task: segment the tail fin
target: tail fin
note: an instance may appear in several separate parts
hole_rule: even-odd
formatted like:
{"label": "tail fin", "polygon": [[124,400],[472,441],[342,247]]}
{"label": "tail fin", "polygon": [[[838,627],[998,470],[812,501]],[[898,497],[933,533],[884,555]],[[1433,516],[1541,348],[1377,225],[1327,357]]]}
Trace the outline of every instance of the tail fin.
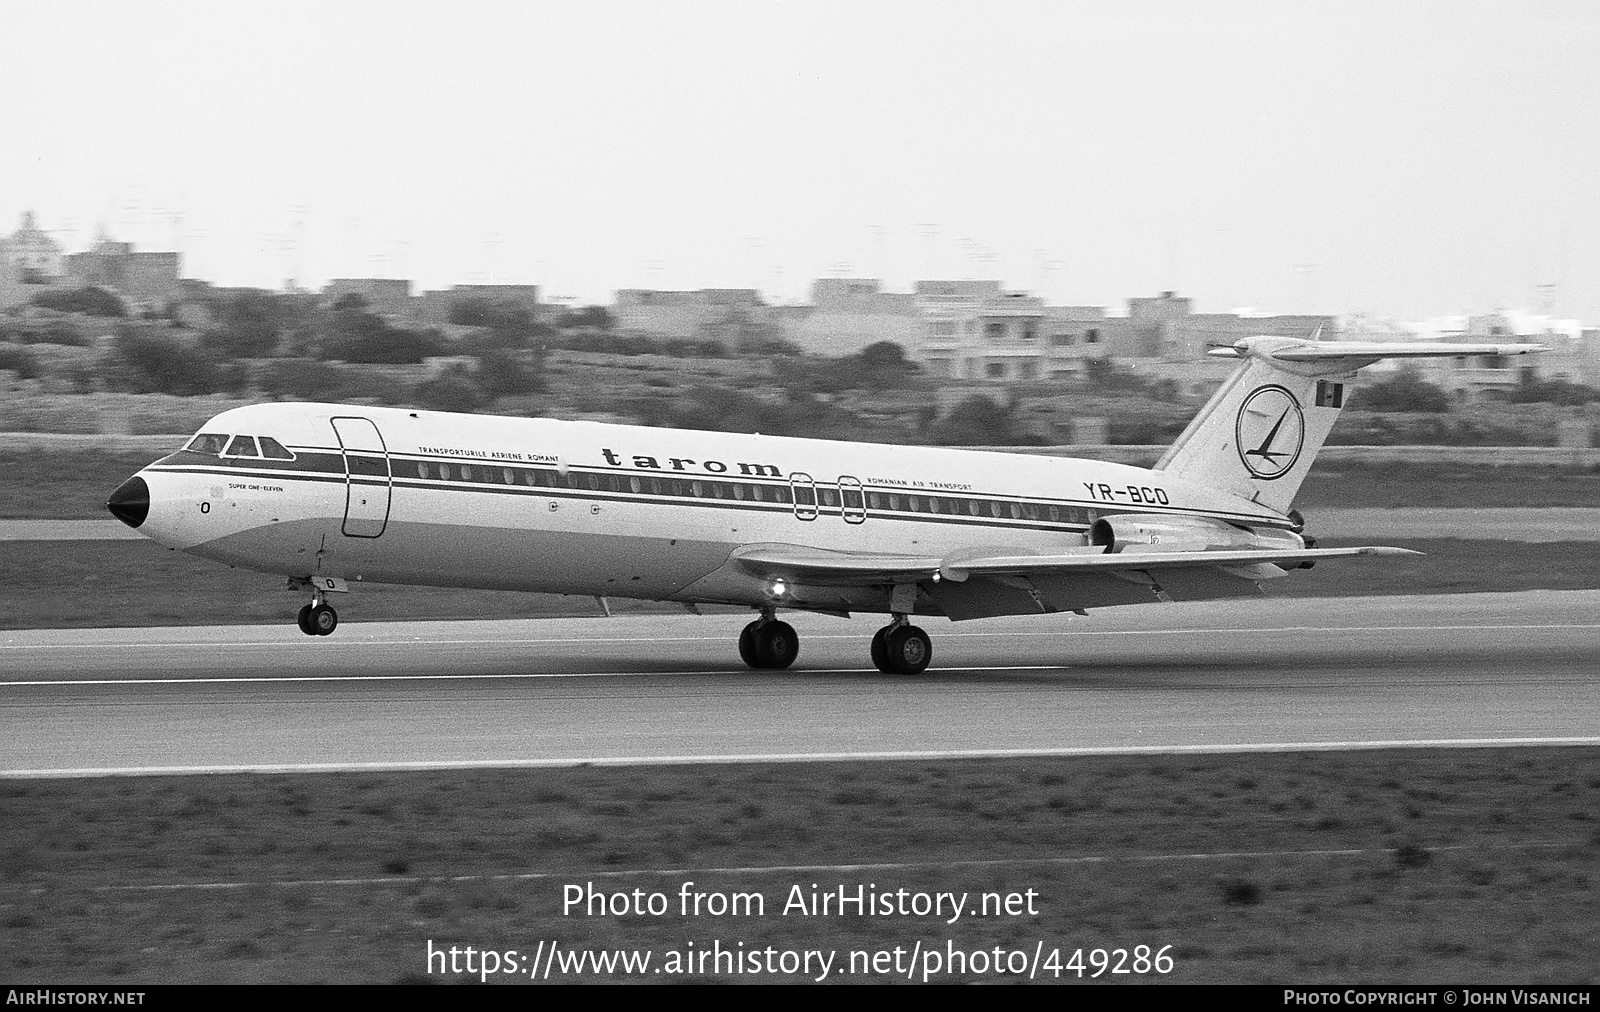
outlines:
{"label": "tail fin", "polygon": [[1386,358],[1474,355],[1517,355],[1546,350],[1539,345],[1333,342],[1276,337],[1252,337],[1208,354],[1245,360],[1192,421],[1154,468],[1287,512],[1298,489],[1339,414],[1361,368]]}

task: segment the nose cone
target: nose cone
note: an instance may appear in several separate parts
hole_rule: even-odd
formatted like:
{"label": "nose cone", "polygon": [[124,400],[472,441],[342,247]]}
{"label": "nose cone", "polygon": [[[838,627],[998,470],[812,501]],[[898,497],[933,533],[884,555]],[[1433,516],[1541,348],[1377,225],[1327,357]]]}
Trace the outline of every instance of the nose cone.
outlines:
{"label": "nose cone", "polygon": [[132,528],[139,528],[147,518],[150,504],[150,495],[148,485],[142,477],[134,476],[117,487],[110,495],[107,504],[108,510],[117,518]]}

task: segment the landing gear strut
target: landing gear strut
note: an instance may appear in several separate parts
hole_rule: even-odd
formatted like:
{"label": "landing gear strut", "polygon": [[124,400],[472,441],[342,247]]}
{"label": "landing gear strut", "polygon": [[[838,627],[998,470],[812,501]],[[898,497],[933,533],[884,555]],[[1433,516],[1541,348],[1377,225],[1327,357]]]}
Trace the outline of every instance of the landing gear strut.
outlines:
{"label": "landing gear strut", "polygon": [[758,669],[787,669],[798,656],[799,649],[798,636],[791,626],[775,618],[775,613],[769,609],[763,609],[761,618],[746,626],[739,636],[739,651],[741,659],[750,667]]}
{"label": "landing gear strut", "polygon": [[871,643],[871,657],[878,670],[892,674],[913,675],[922,673],[931,662],[932,652],[930,639],[922,629],[910,624],[905,615],[896,614],[893,622],[876,633]]}

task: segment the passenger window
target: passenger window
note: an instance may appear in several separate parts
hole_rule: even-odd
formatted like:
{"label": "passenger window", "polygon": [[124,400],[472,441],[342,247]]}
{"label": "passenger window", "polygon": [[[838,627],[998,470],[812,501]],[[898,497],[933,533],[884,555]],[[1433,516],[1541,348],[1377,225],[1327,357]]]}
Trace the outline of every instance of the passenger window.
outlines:
{"label": "passenger window", "polygon": [[921,512],[921,502],[920,497],[914,496],[908,496],[908,507],[911,512]]}
{"label": "passenger window", "polygon": [[690,482],[692,497],[700,498],[704,497],[704,488],[700,482]]}
{"label": "passenger window", "polygon": [[878,510],[882,508],[882,499],[880,495],[875,493],[868,493],[868,504],[871,509]]}
{"label": "passenger window", "polygon": [[238,435],[233,438],[224,455],[229,456],[243,456],[254,457],[259,456],[254,438],[242,435]]}
{"label": "passenger window", "polygon": [[1054,505],[1048,506],[1049,518],[1052,521],[1060,521],[1059,507]]}
{"label": "passenger window", "polygon": [[899,511],[901,508],[901,497],[897,494],[891,494],[888,496],[889,508],[893,511]]}
{"label": "passenger window", "polygon": [[967,506],[969,515],[976,517],[980,515],[981,502],[975,500],[967,500]]}
{"label": "passenger window", "polygon": [[747,486],[740,484],[734,484],[732,487],[734,498],[738,500],[744,500],[747,495]]}
{"label": "passenger window", "polygon": [[202,433],[195,436],[185,448],[190,451],[212,455],[220,455],[227,443],[227,435],[216,433]]}
{"label": "passenger window", "polygon": [[514,471],[509,468],[503,468],[503,475],[505,484],[512,485],[516,484],[516,477]]}
{"label": "passenger window", "polygon": [[466,481],[472,480],[472,468],[468,465],[463,464],[459,466],[461,476],[461,480]]}
{"label": "passenger window", "polygon": [[416,466],[418,475],[421,478],[425,479],[429,478],[429,468],[427,463],[423,462],[418,462]]}
{"label": "passenger window", "polygon": [[260,437],[259,442],[262,456],[269,459],[294,460],[294,454],[278,441],[271,437]]}
{"label": "passenger window", "polygon": [[832,507],[836,507],[839,505],[838,494],[834,489],[824,488],[821,492],[822,501],[825,506]]}
{"label": "passenger window", "polygon": [[1015,503],[1009,503],[1009,510],[1013,519],[1022,519],[1022,510],[1019,504]]}
{"label": "passenger window", "polygon": [[996,518],[1002,517],[1002,504],[997,501],[990,501],[989,505],[992,516]]}
{"label": "passenger window", "polygon": [[450,469],[448,464],[441,463],[439,465],[440,476],[441,480],[450,480]]}
{"label": "passenger window", "polygon": [[766,501],[766,491],[765,486],[757,485],[751,487],[752,497],[755,501]]}
{"label": "passenger window", "polygon": [[532,470],[524,470],[521,472],[524,484],[531,487],[536,485],[536,472]]}

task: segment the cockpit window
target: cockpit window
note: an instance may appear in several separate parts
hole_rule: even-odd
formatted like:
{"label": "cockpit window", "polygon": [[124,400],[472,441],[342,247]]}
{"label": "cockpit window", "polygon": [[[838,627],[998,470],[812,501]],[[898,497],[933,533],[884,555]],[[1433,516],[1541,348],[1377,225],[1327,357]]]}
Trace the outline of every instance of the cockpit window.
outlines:
{"label": "cockpit window", "polygon": [[228,435],[216,433],[200,433],[194,437],[185,449],[195,452],[213,455],[220,454],[227,443]]}
{"label": "cockpit window", "polygon": [[290,460],[294,459],[294,454],[278,441],[271,437],[260,437],[260,447],[262,456],[269,459],[275,459]]}
{"label": "cockpit window", "polygon": [[259,456],[255,440],[252,436],[236,435],[224,453],[228,456],[248,456],[252,457]]}

